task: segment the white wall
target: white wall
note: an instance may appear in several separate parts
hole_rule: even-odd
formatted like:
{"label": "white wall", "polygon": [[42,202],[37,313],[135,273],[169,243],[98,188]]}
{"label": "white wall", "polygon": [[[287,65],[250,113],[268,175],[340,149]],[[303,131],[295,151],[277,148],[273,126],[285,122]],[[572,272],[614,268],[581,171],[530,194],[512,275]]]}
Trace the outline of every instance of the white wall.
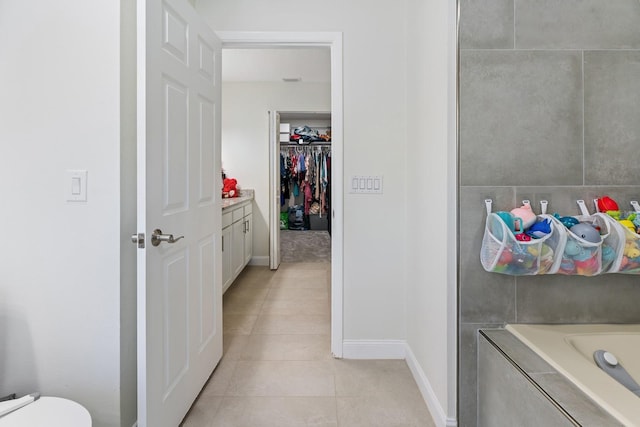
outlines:
{"label": "white wall", "polygon": [[287,111],[331,111],[330,92],[330,83],[287,83],[247,82],[245,83],[224,83],[222,89],[222,157],[223,165],[228,177],[236,178],[241,188],[255,189],[255,205],[253,213],[253,257],[269,258],[269,119],[268,110]]}
{"label": "white wall", "polygon": [[[415,361],[428,381],[428,385],[422,389],[427,398],[441,403],[431,407],[435,417],[450,425],[455,423],[456,354],[455,301],[455,263],[456,222],[455,143],[455,91],[455,61],[455,2],[409,0],[407,28],[408,66],[407,70],[408,98],[408,136],[406,177],[407,204],[406,223],[411,225],[412,232],[407,235],[406,245],[407,261],[407,342]],[[422,138],[412,137],[415,129],[420,129]]]}
{"label": "white wall", "polygon": [[[2,239],[0,252],[0,394],[39,391],[44,395],[57,395],[78,401],[90,411],[96,427],[120,425],[119,401],[120,363],[120,274],[119,270],[120,214],[119,144],[120,102],[120,5],[112,1],[33,0],[0,2],[0,144],[1,159],[0,180]],[[88,203],[66,203],[64,194],[66,169],[88,169]]]}
{"label": "white wall", "polygon": [[[350,340],[400,340],[405,338],[404,251],[402,227],[395,226],[403,215],[405,202],[404,147],[404,130],[406,112],[405,87],[406,62],[403,31],[405,19],[404,2],[382,2],[329,0],[321,4],[300,2],[296,0],[253,1],[219,0],[198,0],[197,7],[215,31],[343,31],[344,85],[344,154],[345,176],[361,174],[384,175],[384,195],[344,195],[344,338]],[[384,265],[384,269],[371,269],[370,265]]]}

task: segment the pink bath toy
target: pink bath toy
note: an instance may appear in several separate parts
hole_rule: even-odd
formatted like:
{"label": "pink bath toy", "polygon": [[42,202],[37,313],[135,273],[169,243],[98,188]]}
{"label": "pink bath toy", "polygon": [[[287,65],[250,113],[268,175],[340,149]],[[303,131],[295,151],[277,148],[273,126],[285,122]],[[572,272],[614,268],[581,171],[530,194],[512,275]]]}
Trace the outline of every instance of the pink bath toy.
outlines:
{"label": "pink bath toy", "polygon": [[520,207],[512,209],[510,212],[516,217],[521,218],[523,222],[523,229],[517,231],[522,232],[530,227],[535,223],[537,219],[536,214],[532,210],[530,205],[524,205]]}

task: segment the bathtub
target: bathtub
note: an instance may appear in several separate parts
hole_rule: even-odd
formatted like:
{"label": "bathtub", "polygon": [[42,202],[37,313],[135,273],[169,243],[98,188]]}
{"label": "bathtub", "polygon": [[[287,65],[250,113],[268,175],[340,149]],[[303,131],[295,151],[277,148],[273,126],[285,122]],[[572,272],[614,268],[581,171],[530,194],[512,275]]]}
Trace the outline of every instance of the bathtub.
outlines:
{"label": "bathtub", "polygon": [[640,324],[617,325],[613,324],[569,325],[556,325],[510,324],[505,328],[539,355],[549,364],[565,376],[599,405],[625,426],[640,426],[640,398],[613,379],[595,364],[592,354],[597,350],[606,350],[615,354],[621,364],[638,383],[640,383]]}

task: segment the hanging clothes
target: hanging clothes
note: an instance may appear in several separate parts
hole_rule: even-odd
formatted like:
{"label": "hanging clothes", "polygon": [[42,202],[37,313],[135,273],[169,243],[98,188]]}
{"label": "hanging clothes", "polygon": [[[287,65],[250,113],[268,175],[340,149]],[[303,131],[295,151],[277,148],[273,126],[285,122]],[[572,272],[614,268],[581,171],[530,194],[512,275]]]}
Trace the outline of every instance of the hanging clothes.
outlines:
{"label": "hanging clothes", "polygon": [[281,183],[281,207],[288,203],[289,210],[296,210],[299,205],[305,216],[304,228],[308,229],[309,223],[309,215],[328,216],[328,194],[327,189],[329,181],[329,169],[331,148],[329,144],[322,145],[290,146],[281,147],[280,155]]}

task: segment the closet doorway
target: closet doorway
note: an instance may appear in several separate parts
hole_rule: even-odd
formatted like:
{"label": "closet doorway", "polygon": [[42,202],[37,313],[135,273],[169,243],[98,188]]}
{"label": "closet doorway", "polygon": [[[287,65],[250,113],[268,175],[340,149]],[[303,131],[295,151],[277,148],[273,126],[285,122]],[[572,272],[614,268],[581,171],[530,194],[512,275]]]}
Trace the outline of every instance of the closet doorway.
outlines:
{"label": "closet doorway", "polygon": [[270,269],[277,269],[280,262],[290,263],[313,262],[331,262],[331,164],[332,157],[331,146],[331,112],[303,111],[290,112],[270,111],[270,123],[269,134],[271,168],[270,179],[271,200],[270,219]]}
{"label": "closet doorway", "polygon": [[[255,171],[262,170],[238,183],[246,188],[255,189],[255,203],[261,211],[254,224],[254,256],[251,264],[269,266],[269,232],[271,193],[269,186],[270,146],[268,141],[269,129],[269,110],[284,112],[331,112],[332,146],[330,206],[323,220],[331,216],[330,282],[331,290],[331,352],[337,357],[343,357],[343,240],[342,214],[343,210],[342,191],[343,184],[342,143],[343,128],[342,71],[342,33],[317,33],[313,32],[295,33],[261,33],[220,31],[218,35],[223,43],[223,68],[228,63],[225,54],[232,50],[247,49],[266,52],[272,50],[295,51],[298,63],[309,69],[314,69],[315,61],[304,59],[304,50],[323,50],[329,53],[330,82],[327,101],[321,102],[315,97],[297,96],[297,102],[290,100],[274,104],[261,110],[261,117],[252,117],[253,108],[262,102],[269,91],[246,91],[238,97],[227,91],[227,99],[223,88],[222,130],[223,166],[228,176],[233,177],[239,164]],[[265,127],[263,133],[247,138],[235,132],[224,132],[230,128],[245,130],[256,122]],[[241,123],[229,123],[227,113],[230,105],[244,106],[241,116]],[[292,78],[287,84],[294,88],[303,89],[304,79],[296,81],[298,76],[289,72],[280,76],[280,80]],[[245,71],[251,69],[266,69],[267,63],[252,60],[243,67]],[[240,163],[233,165],[229,158],[230,150],[239,152]],[[229,87],[235,84],[227,82],[223,86]],[[261,145],[250,145],[257,141],[262,141]]]}

